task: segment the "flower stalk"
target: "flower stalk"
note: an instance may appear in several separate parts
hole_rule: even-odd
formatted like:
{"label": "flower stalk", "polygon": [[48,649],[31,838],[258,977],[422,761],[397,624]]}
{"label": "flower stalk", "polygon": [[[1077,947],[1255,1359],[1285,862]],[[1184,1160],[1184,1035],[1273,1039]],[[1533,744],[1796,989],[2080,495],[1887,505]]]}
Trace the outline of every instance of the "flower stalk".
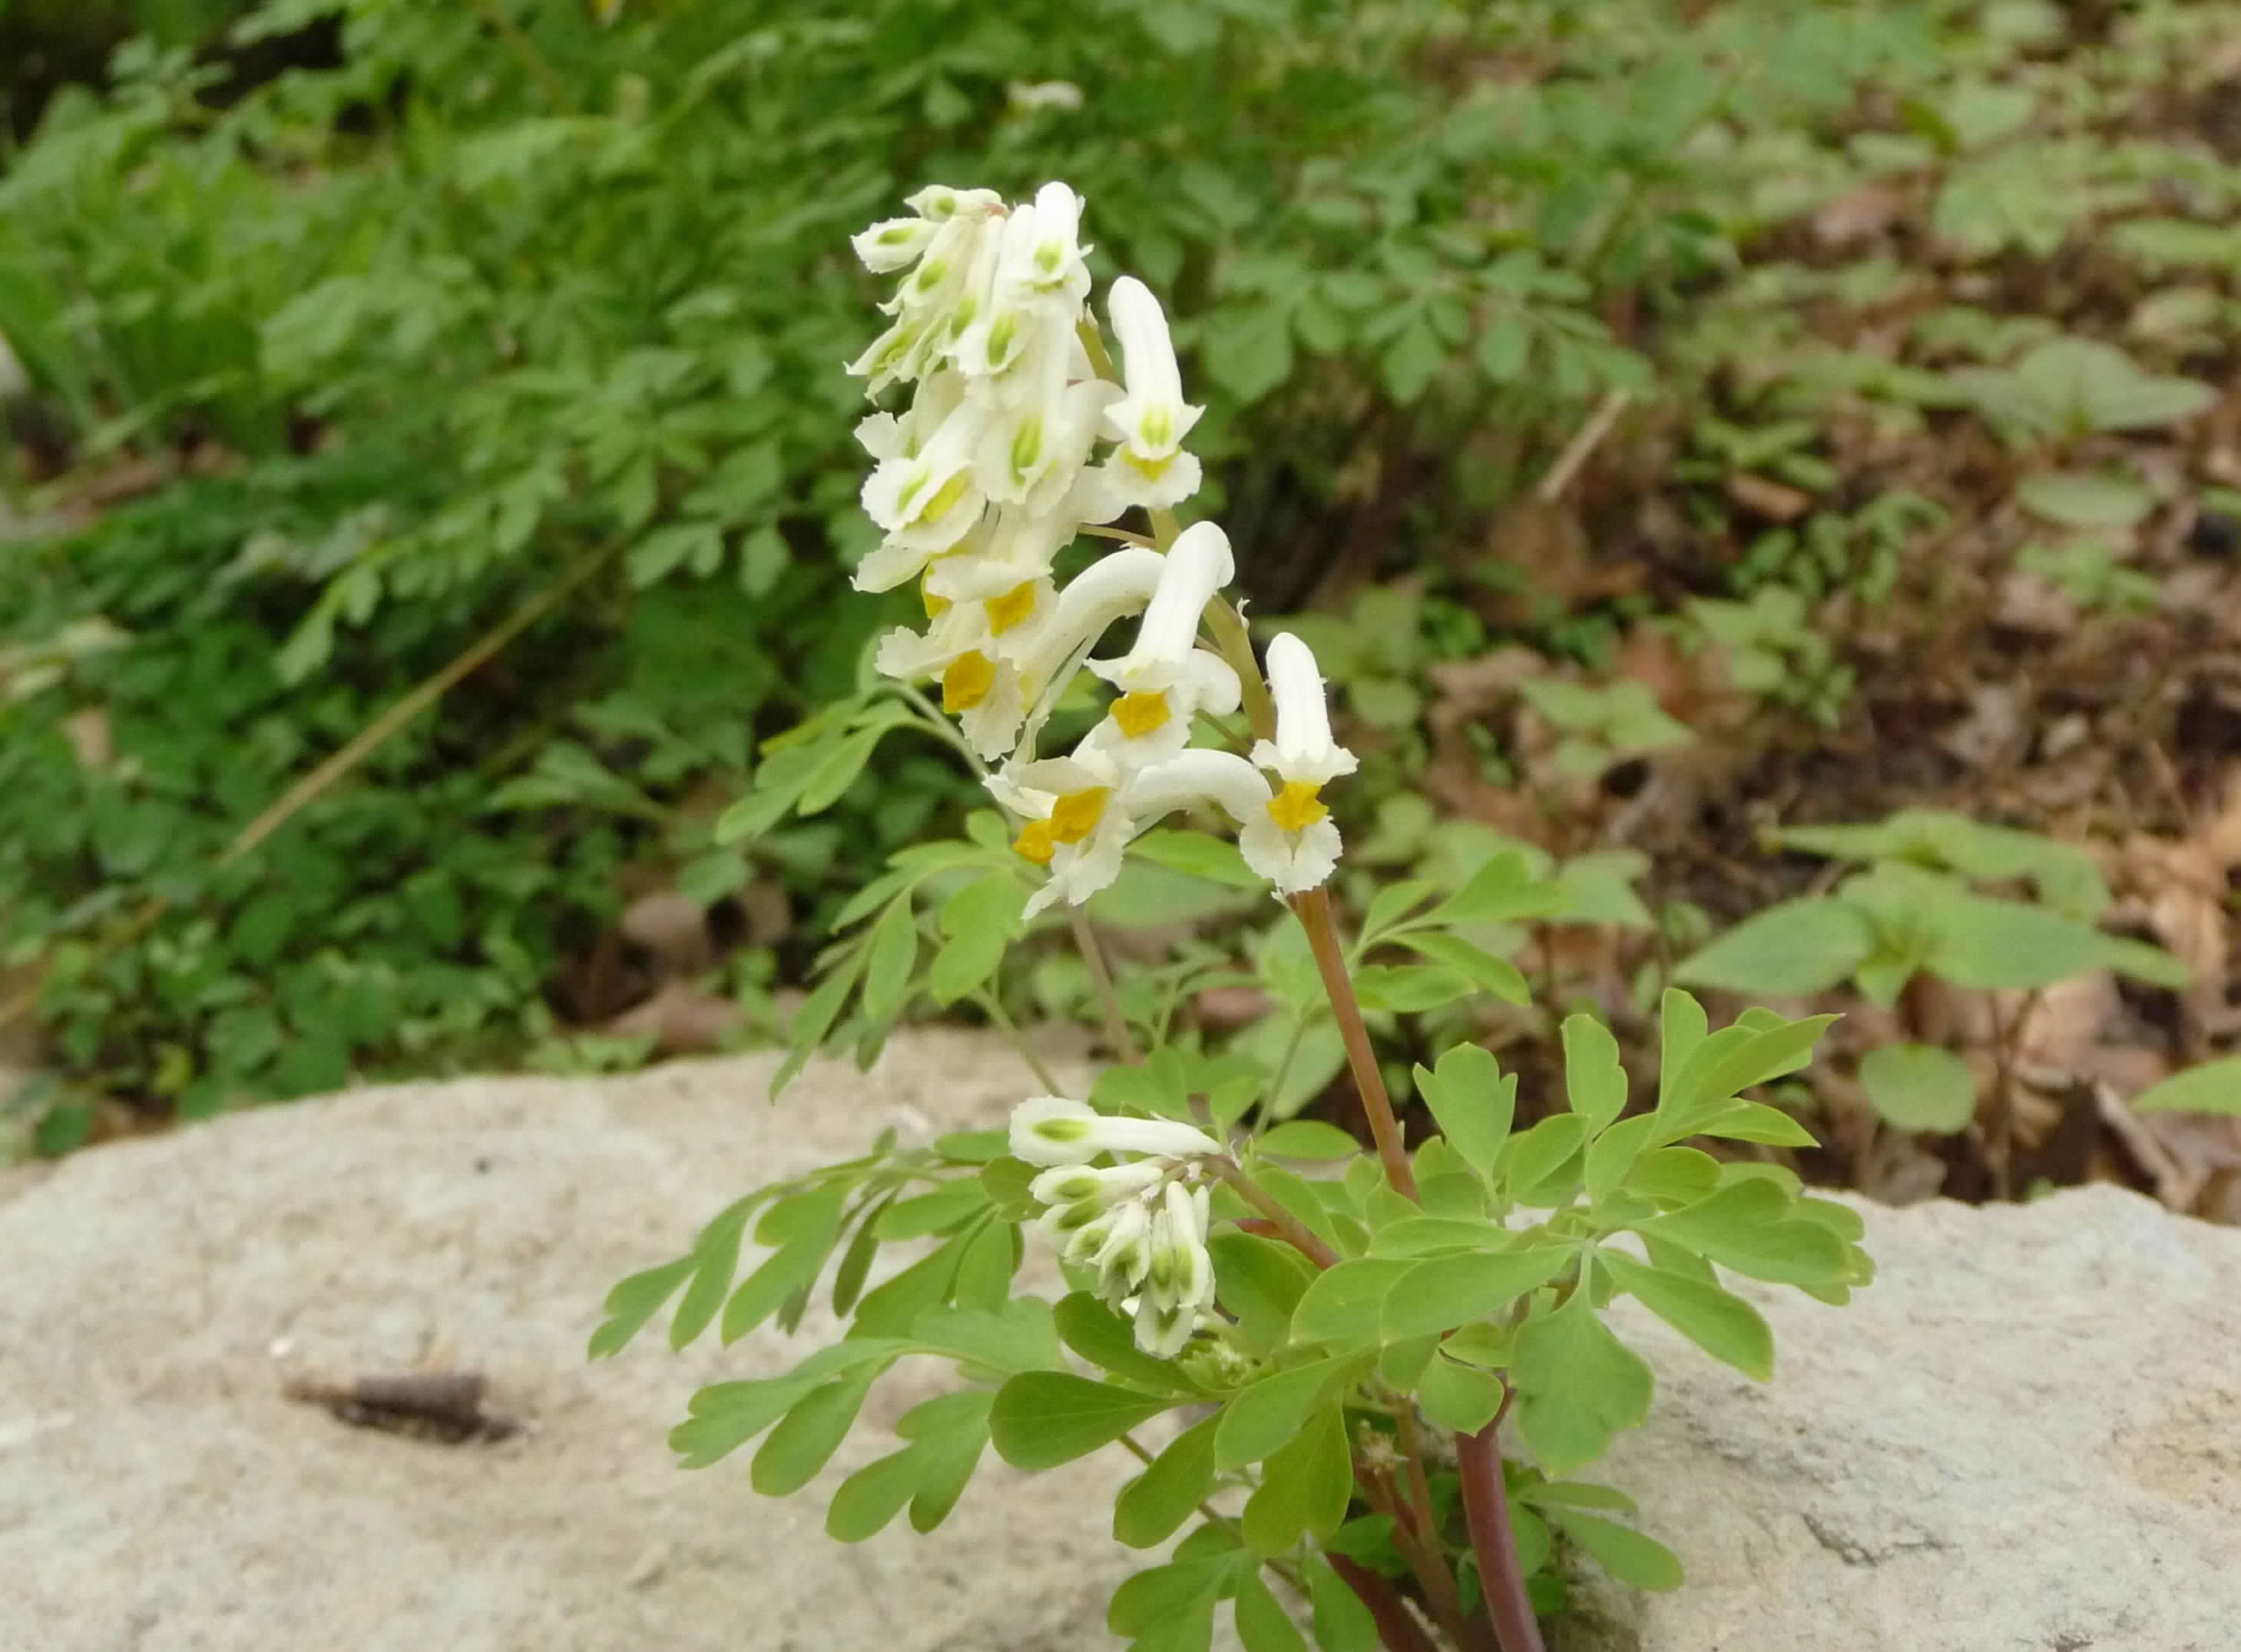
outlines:
{"label": "flower stalk", "polygon": [[1327,889],[1320,886],[1294,896],[1290,904],[1305,929],[1344,1045],[1347,1057],[1379,1155],[1391,1185],[1405,1197],[1415,1200],[1417,1190],[1401,1134],[1356,999],[1332,914]]}
{"label": "flower stalk", "polygon": [[1526,1586],[1515,1535],[1498,1435],[1515,1393],[1509,1392],[1495,1418],[1476,1433],[1457,1435],[1455,1443],[1466,1519],[1479,1565],[1482,1590],[1502,1652],[1544,1652],[1543,1642]]}

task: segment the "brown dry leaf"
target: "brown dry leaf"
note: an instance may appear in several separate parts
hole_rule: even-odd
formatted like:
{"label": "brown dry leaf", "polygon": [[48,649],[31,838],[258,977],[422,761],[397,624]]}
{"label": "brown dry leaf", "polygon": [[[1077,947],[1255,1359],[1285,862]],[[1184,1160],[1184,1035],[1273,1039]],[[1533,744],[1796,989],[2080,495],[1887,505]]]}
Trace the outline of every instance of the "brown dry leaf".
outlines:
{"label": "brown dry leaf", "polygon": [[652,996],[607,1022],[600,1030],[605,1035],[627,1038],[652,1037],[654,1054],[664,1056],[718,1051],[741,1016],[739,1006],[729,998],[699,990],[685,980],[668,980]]}
{"label": "brown dry leaf", "polygon": [[2104,970],[2058,982],[2037,993],[2016,1035],[2017,1064],[2030,1076],[2043,1076],[2058,1084],[2092,1071],[2104,1030],[2122,1019],[2125,1009],[2112,973]]}
{"label": "brown dry leaf", "polygon": [[2178,843],[2139,834],[2125,841],[2120,853],[2124,883],[2138,893],[2135,902],[2157,940],[2193,971],[2194,982],[2180,993],[2189,1043],[2197,1055],[2203,1053],[2208,1033],[2224,1009],[2231,952],[2231,923],[2224,908],[2227,868],[2202,839]]}
{"label": "brown dry leaf", "polygon": [[1635,558],[1600,562],[1576,508],[1562,498],[1551,501],[1529,492],[1516,498],[1495,520],[1488,538],[1486,558],[1515,571],[1519,577],[1517,590],[1488,593],[1478,603],[1487,618],[1497,625],[1514,626],[1531,624],[1549,606],[1562,613],[1635,592],[1642,586],[1649,571]]}
{"label": "brown dry leaf", "polygon": [[2032,735],[2024,686],[2015,682],[1979,682],[1967,689],[1968,708],[1961,719],[1937,735],[1937,745],[1971,768],[2008,768],[2022,758]]}
{"label": "brown dry leaf", "polygon": [[1826,203],[1811,220],[1815,237],[1823,246],[1834,249],[1882,235],[1906,213],[1910,202],[1908,192],[1899,185],[1883,179],[1865,183]]}
{"label": "brown dry leaf", "polygon": [[1790,522],[1810,512],[1816,503],[1812,495],[1800,490],[1747,472],[1729,474],[1723,485],[1730,499],[1746,510],[1778,525]]}
{"label": "brown dry leaf", "polygon": [[705,913],[698,903],[673,890],[660,890],[639,897],[626,906],[619,923],[622,935],[650,954],[658,975],[666,978],[692,977],[705,972],[713,964],[714,950]]}
{"label": "brown dry leaf", "polygon": [[2200,824],[2196,839],[2217,866],[2226,872],[2241,864],[2241,763],[2235,763],[2227,769],[2222,790],[2222,800],[2214,813]]}
{"label": "brown dry leaf", "polygon": [[2001,626],[2039,636],[2065,636],[2076,628],[2079,611],[2074,599],[2060,587],[2041,575],[2026,570],[2013,570],[1998,581],[1993,619]]}

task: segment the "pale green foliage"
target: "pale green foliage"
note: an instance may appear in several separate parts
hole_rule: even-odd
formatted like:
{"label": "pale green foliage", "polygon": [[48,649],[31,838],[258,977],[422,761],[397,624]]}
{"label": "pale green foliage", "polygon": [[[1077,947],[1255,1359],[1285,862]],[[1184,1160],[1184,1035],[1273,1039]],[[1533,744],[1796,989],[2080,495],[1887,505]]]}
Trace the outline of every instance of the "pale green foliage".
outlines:
{"label": "pale green foliage", "polygon": [[[2159,946],[2104,932],[2097,924],[2111,898],[2090,852],[2016,829],[1984,825],[1949,812],[1914,809],[1875,824],[1789,828],[1773,834],[1781,847],[1867,864],[1827,894],[1799,897],[1764,908],[1680,962],[1676,980],[1756,996],[1794,997],[1820,992],[1848,980],[1874,1002],[1890,1007],[1917,971],[1966,989],[2030,991],[2095,971],[2111,971],[2152,986],[2175,988],[2191,979],[2184,964]],[[1946,1051],[1910,1044],[1874,1053],[1863,1062],[1861,1077],[1870,1099],[1895,1127],[1950,1132],[1963,1127],[1973,1113],[1974,1082],[1959,1058]],[[1971,886],[2030,884],[2036,899],[1986,893]]]}
{"label": "pale green foliage", "polygon": [[[706,1465],[761,1436],[750,1478],[766,1495],[794,1491],[831,1457],[880,1373],[908,1354],[951,1360],[962,1387],[906,1415],[900,1448],[845,1480],[833,1497],[827,1529],[846,1542],[869,1535],[907,1508],[920,1530],[943,1519],[988,1444],[1016,1468],[1052,1469],[1109,1445],[1170,1411],[1213,1408],[1173,1438],[1118,1497],[1115,1536],[1146,1548],[1195,1523],[1170,1561],[1138,1574],[1114,1595],[1107,1622],[1141,1646],[1192,1635],[1228,1600],[1250,1645],[1277,1644],[1264,1571],[1313,1597],[1321,1645],[1365,1645],[1317,1568],[1334,1548],[1380,1571],[1399,1567],[1383,1516],[1355,1514],[1354,1451],[1403,1404],[1458,1432],[1484,1428],[1514,1391],[1517,1430],[1534,1457],[1508,1488],[1522,1550],[1536,1572],[1550,1562],[1552,1528],[1620,1579],[1651,1589],[1676,1586],[1680,1563],[1652,1537],[1608,1517],[1632,1509],[1624,1495],[1571,1478],[1648,1415],[1655,1378],[1602,1318],[1613,1299],[1628,1294],[1711,1356],[1764,1381],[1775,1360],[1766,1321],[1722,1274],[1789,1285],[1835,1303],[1871,1277],[1855,1212],[1803,1194],[1794,1174],[1766,1163],[1723,1162],[1689,1143],[1702,1137],[1796,1147],[1812,1140],[1789,1116],[1747,1094],[1799,1068],[1830,1017],[1792,1022],[1759,1010],[1715,1033],[1693,1000],[1676,991],[1664,1000],[1662,1060],[1653,1106],[1639,1112],[1613,1035],[1589,1016],[1565,1022],[1566,1104],[1520,1130],[1516,1083],[1482,1047],[1460,1044],[1415,1077],[1441,1131],[1415,1152],[1417,1202],[1395,1194],[1374,1160],[1328,1125],[1287,1125],[1235,1144],[1240,1171],[1336,1258],[1321,1270],[1294,1247],[1236,1226],[1251,1211],[1226,1188],[1217,1194],[1212,1249],[1223,1328],[1167,1361],[1140,1352],[1125,1321],[1081,1288],[1054,1301],[1013,1293],[1030,1172],[993,1132],[904,1151],[886,1138],[868,1156],[753,1194],[712,1221],[688,1255],[618,1285],[592,1352],[614,1352],[675,1299],[671,1341],[798,1321],[824,1280],[849,1334],[783,1376],[702,1389],[672,1441],[688,1465]],[[1098,1105],[1224,1125],[1259,1094],[1251,1073],[1168,1047],[1100,1080]],[[1546,900],[1513,861],[1425,911],[1423,887],[1402,885],[1361,947],[1406,946]],[[1306,1179],[1277,1159],[1343,1160],[1337,1174]],[[874,1253],[909,1241],[916,1259],[892,1274]],[[766,1253],[735,1281],[748,1234]]]}

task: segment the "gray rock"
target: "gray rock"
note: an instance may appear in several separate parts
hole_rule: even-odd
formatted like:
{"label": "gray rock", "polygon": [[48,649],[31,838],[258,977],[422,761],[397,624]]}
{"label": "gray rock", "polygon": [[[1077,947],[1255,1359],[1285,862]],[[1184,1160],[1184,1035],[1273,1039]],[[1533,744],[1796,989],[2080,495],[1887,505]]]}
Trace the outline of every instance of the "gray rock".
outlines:
{"label": "gray rock", "polygon": [[[856,1548],[823,1535],[825,1497],[841,1472],[894,1448],[867,1430],[811,1492],[775,1502],[751,1491],[744,1454],[698,1475],[677,1470],[663,1438],[700,1382],[779,1372],[806,1351],[827,1322],[671,1354],[655,1327],[618,1359],[587,1364],[583,1349],[607,1288],[625,1273],[679,1254],[702,1221],[753,1185],[859,1152],[888,1123],[912,1138],[994,1122],[1035,1086],[1009,1052],[960,1034],[899,1039],[873,1073],[825,1066],[767,1105],[768,1059],[679,1063],[619,1080],[475,1080],[378,1089],[238,1115],[160,1139],[103,1147],[0,1186],[0,1652],[696,1652],[1054,1649],[1100,1642],[1104,1598],[1132,1563],[1109,1540],[1109,1495],[1134,1467],[1125,1460],[1027,1481],[989,1461],[949,1524],[926,1538],[899,1527]],[[437,1350],[492,1377],[491,1408],[525,1418],[529,1430],[503,1443],[450,1446],[354,1428],[281,1395],[278,1341],[291,1368],[351,1374],[400,1370]],[[940,1379],[911,1361],[875,1395],[866,1417],[888,1423]]]}
{"label": "gray rock", "polygon": [[1674,1594],[1644,1597],[1596,1582],[1578,1591],[1584,1621],[1552,1640],[1552,1652],[2233,1652],[2241,1646],[2241,1233],[2177,1218],[2139,1195],[2098,1185],[2019,1206],[1977,1209],[1942,1201],[1893,1211],[1864,1205],[1878,1280],[1842,1309],[1789,1293],[1746,1286],[1776,1333],[1777,1373],[1763,1387],[1697,1354],[1629,1301],[1618,1327],[1660,1375],[1653,1418],[1592,1473],[1636,1495],[1644,1526],[1681,1554],[1689,1581]]}
{"label": "gray rock", "polygon": [[[1120,1458],[1028,1481],[989,1462],[947,1526],[842,1548],[822,1535],[824,1495],[842,1473],[891,1448],[868,1431],[811,1492],[775,1502],[751,1492],[743,1456],[692,1475],[672,1468],[662,1437],[699,1383],[783,1369],[831,1325],[670,1354],[655,1331],[617,1360],[587,1365],[582,1345],[615,1278],[679,1253],[703,1220],[746,1187],[853,1152],[890,1122],[911,1136],[995,1121],[1033,1084],[1010,1053],[961,1033],[900,1038],[874,1073],[817,1067],[773,1109],[762,1100],[767,1059],[681,1063],[619,1080],[479,1080],[365,1091],[106,1148],[0,1180],[0,1652],[297,1652],[306,1647],[406,1652],[740,1652],[1098,1648],[1107,1592],[1135,1562],[1107,1537],[1108,1496],[1134,1465]],[[1606,1465],[1692,1572],[1681,1594],[1647,1599],[1589,1582],[1556,1652],[1756,1652],[2123,1648],[2128,1652],[2233,1652],[2241,1629],[2241,1235],[2180,1221],[2129,1195],[2096,1189],[1981,1214],[1938,1204],[1870,1216],[1882,1281],[1842,1311],[1766,1293],[1783,1352],[1771,1388],[1736,1378],[1649,1321],[1627,1328],[1660,1370],[1658,1412]],[[452,1447],[351,1428],[281,1395],[282,1368],[353,1374],[407,1368],[435,1351],[492,1378],[492,1406],[530,1425],[511,1441]],[[885,1423],[940,1385],[941,1373],[904,1367],[875,1394],[868,1416]]]}

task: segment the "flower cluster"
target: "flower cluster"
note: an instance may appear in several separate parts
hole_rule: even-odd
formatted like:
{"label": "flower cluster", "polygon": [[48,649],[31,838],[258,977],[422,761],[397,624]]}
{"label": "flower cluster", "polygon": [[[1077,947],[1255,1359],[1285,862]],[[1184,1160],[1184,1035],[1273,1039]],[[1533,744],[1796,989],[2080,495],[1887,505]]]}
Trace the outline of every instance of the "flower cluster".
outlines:
{"label": "flower cluster", "polygon": [[[1050,873],[1028,913],[1062,900],[1078,905],[1115,880],[1128,841],[1176,810],[1212,805],[1235,821],[1244,859],[1284,894],[1315,887],[1331,875],[1341,845],[1319,789],[1356,763],[1332,738],[1319,669],[1303,642],[1281,635],[1268,647],[1267,670],[1276,726],[1249,754],[1192,745],[1199,717],[1228,718],[1241,704],[1237,666],[1200,642],[1201,624],[1235,572],[1228,538],[1211,522],[1174,532],[1172,509],[1198,489],[1201,462],[1181,445],[1203,411],[1185,402],[1173,343],[1157,298],[1131,277],[1113,282],[1104,304],[1121,361],[1118,383],[1092,311],[1078,196],[1057,182],[1013,207],[991,191],[929,188],[909,198],[914,215],[875,224],[853,241],[867,268],[900,276],[886,331],[851,366],[874,395],[898,383],[914,387],[907,411],[865,418],[858,436],[877,463],[861,497],[885,538],[858,568],[856,585],[873,592],[919,581],[928,625],[883,637],[876,662],[890,676],[939,682],[941,704],[982,758],[1002,762],[987,782],[994,797],[1024,822],[1015,847]],[[1058,696],[1085,667],[1114,691],[1101,719],[1067,756],[1039,757],[1037,739]],[[1135,507],[1149,512],[1164,545],[1125,544],[1058,589],[1056,559],[1087,528],[1113,523]],[[1140,614],[1133,646],[1115,658],[1088,658],[1108,627]]]}
{"label": "flower cluster", "polygon": [[[1214,1299],[1214,1274],[1207,1246],[1210,1189],[1200,1175],[1199,1157],[1222,1152],[1221,1144],[1187,1122],[1100,1115],[1085,1103],[1060,1097],[1039,1097],[1015,1108],[1009,1130],[1013,1155],[1043,1170],[1030,1185],[1031,1196],[1046,1208],[1038,1223],[1060,1245],[1066,1261],[1095,1270],[1099,1296],[1133,1319],[1135,1342],[1144,1352],[1171,1358],[1186,1346]],[[1120,1160],[1101,1167],[1090,1161],[1107,1154]]]}

